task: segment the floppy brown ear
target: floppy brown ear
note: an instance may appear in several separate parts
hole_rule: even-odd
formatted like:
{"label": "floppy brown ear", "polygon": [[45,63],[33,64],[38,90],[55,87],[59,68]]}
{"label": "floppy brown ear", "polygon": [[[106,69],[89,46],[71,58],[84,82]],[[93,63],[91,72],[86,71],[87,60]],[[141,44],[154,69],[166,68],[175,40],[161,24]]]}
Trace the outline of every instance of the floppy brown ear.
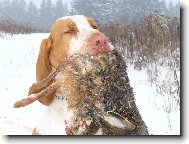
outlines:
{"label": "floppy brown ear", "polygon": [[51,48],[52,40],[49,36],[49,38],[45,39],[41,42],[40,49],[38,56],[37,62],[36,65],[36,80],[39,81],[47,77],[51,71],[51,69],[49,57],[50,50]]}
{"label": "floppy brown ear", "polygon": [[[52,43],[52,39],[50,35],[49,38],[45,39],[41,42],[40,49],[38,56],[37,62],[36,65],[36,80],[39,81],[47,77],[50,73],[52,69],[51,69],[49,57],[50,52]],[[47,106],[50,105],[54,98],[55,94],[56,93],[52,93],[45,97],[42,97],[38,99],[42,104]]]}

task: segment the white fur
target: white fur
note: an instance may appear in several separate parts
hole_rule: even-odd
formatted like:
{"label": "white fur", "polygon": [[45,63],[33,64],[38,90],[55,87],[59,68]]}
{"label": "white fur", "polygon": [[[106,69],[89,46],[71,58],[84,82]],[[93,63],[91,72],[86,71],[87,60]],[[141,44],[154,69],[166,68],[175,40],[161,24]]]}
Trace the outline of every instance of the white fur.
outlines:
{"label": "white fur", "polygon": [[[36,129],[39,134],[42,135],[67,135],[65,130],[66,126],[64,122],[66,120],[71,120],[73,116],[73,112],[69,111],[68,111],[67,107],[68,105],[66,100],[59,100],[55,99],[50,106],[47,107],[41,119],[37,125],[36,124]],[[102,135],[103,133],[101,128],[93,135]]]}
{"label": "white fur", "polygon": [[41,121],[37,124],[36,128],[37,132],[41,135],[66,135],[65,128],[66,128],[65,123],[64,121],[70,119],[72,116],[72,112],[69,112],[67,108],[68,105],[66,100],[59,100],[55,99],[50,106],[47,107],[45,111],[43,117],[42,115]]}
{"label": "white fur", "polygon": [[71,42],[71,47],[69,52],[71,56],[74,52],[75,53],[81,52],[80,51],[82,47],[86,47],[87,45],[87,40],[92,34],[100,32],[97,30],[92,28],[85,17],[81,15],[77,15],[77,16],[72,17],[72,19],[76,24],[78,28],[79,33],[78,31],[77,37],[73,38]]}

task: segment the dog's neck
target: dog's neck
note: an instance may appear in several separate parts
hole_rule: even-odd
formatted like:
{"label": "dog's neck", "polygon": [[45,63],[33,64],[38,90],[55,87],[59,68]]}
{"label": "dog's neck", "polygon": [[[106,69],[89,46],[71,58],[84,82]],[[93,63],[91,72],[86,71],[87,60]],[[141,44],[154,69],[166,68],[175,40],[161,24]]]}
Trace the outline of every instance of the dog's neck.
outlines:
{"label": "dog's neck", "polygon": [[[41,135],[67,135],[66,130],[66,125],[65,121],[66,121],[72,117],[73,116],[71,112],[68,111],[67,106],[67,100],[64,100],[65,97],[63,95],[63,99],[61,98],[55,98],[51,105],[47,107],[44,113],[44,114],[39,122],[36,127],[37,132]],[[103,135],[102,128],[98,129],[97,133],[94,134],[96,135]]]}
{"label": "dog's neck", "polygon": [[72,116],[72,114],[68,109],[68,105],[67,101],[64,96],[63,96],[59,98],[55,98],[51,105],[47,107],[45,111],[43,116],[42,116],[41,120],[36,127],[37,131],[42,135],[66,135],[66,130],[65,132],[66,126],[65,121],[69,120]]}

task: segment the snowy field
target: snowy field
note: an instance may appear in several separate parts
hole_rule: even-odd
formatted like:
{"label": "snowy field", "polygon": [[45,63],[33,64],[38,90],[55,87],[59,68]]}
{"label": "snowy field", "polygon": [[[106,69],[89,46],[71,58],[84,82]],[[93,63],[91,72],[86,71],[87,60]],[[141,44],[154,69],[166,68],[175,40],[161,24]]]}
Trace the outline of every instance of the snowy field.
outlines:
{"label": "snowy field", "polygon": [[[41,40],[47,37],[50,34],[32,34],[28,35],[23,35],[5,36],[4,38],[0,38],[0,73],[0,115],[0,135],[30,135],[32,132],[32,130],[35,126],[43,112],[45,107],[38,102],[36,102],[26,107],[18,109],[13,109],[13,103],[17,100],[23,98],[27,96],[28,89],[31,84],[35,82],[35,66]],[[149,129],[149,133],[155,135],[180,135],[180,110],[178,109],[172,110],[168,112],[162,106],[165,100],[162,96],[157,97],[153,88],[148,81],[148,77],[145,71],[137,71],[133,69],[133,66],[128,66],[128,74],[130,79],[131,85],[134,89],[135,96],[137,105],[141,114]]]}

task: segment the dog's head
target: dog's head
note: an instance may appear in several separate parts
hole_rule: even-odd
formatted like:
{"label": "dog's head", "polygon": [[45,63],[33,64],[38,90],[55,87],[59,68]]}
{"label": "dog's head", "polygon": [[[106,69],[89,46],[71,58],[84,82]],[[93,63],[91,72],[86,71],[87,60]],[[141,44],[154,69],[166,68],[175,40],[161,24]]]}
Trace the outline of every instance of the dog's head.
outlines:
{"label": "dog's head", "polygon": [[51,72],[52,68],[54,68],[59,65],[62,60],[77,53],[83,54],[87,53],[88,54],[94,55],[101,52],[104,52],[113,50],[113,46],[108,42],[108,38],[103,34],[99,31],[97,24],[91,18],[84,16],[80,15],[77,15],[73,16],[69,16],[58,19],[52,26],[50,36],[42,41],[36,67],[36,77],[37,81],[44,79]]}
{"label": "dog's head", "polygon": [[[55,68],[59,65],[61,61],[66,59],[73,55],[78,53],[81,54],[86,54],[94,55],[101,52],[105,52],[113,50],[113,46],[109,43],[107,38],[103,33],[99,32],[97,24],[91,18],[84,16],[80,15],[76,15],[74,16],[70,16],[64,17],[59,19],[52,25],[51,32],[48,38],[43,40],[41,44],[39,53],[36,65],[36,80],[39,81],[45,78],[49,75],[53,68]],[[53,94],[46,98],[42,98],[38,100],[45,105],[49,105],[52,101],[54,97],[53,98]]]}

